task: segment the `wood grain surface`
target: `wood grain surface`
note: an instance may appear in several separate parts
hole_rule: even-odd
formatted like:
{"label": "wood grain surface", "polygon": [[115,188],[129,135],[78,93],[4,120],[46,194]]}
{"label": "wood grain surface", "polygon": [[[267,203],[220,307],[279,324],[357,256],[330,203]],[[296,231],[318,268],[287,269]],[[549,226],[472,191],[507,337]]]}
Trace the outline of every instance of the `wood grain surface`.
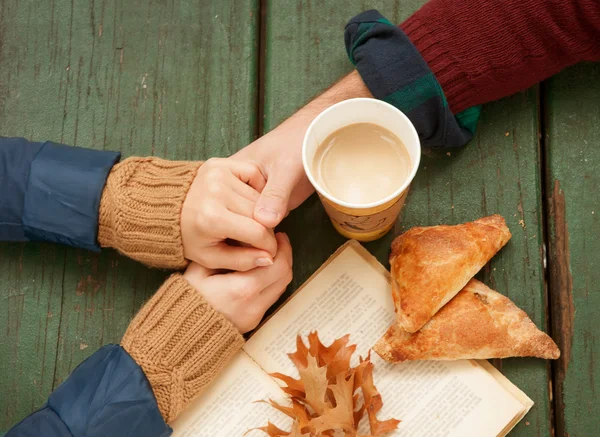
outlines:
{"label": "wood grain surface", "polygon": [[[527,312],[538,326],[545,330],[547,323],[543,260],[543,231],[537,93],[536,89],[484,107],[476,138],[462,150],[448,152],[425,152],[402,215],[394,232],[365,246],[386,265],[391,241],[395,234],[416,225],[452,224],[471,220],[498,212],[505,217],[513,234],[512,240],[479,275],[494,289],[506,295]],[[343,28],[349,18],[365,9],[376,8],[389,19],[397,23],[406,18],[424,2],[419,0],[403,1],[345,1],[342,8],[337,2],[288,1],[268,2],[266,27],[265,80],[265,129],[271,129],[351,69],[343,45]],[[303,282],[344,240],[333,229],[318,200],[314,196],[287,218],[282,227],[289,233],[294,250],[294,282],[288,293]],[[511,434],[517,436],[548,436],[553,428],[550,410],[550,365],[543,360],[515,359],[496,363],[506,375],[535,401],[536,406]]]}
{"label": "wood grain surface", "polygon": [[[308,0],[138,0],[127,2],[115,0],[47,0],[1,0],[0,5],[0,134],[120,151],[125,155],[154,155],[175,159],[200,159],[231,154],[253,140],[258,131],[268,131],[353,68],[344,51],[343,28],[350,16],[374,7],[393,22],[400,22],[418,8],[425,0],[358,0],[317,2]],[[595,312],[600,305],[598,294],[600,240],[598,178],[600,167],[600,67],[587,65],[575,67],[549,81],[539,93],[537,88],[485,106],[474,140],[461,150],[425,153],[406,205],[393,233],[365,246],[386,265],[392,237],[412,226],[463,222],[496,212],[504,215],[513,234],[511,241],[478,276],[525,310],[540,329],[551,329],[564,354],[556,364],[530,359],[498,360],[495,364],[537,403],[510,436],[544,436],[596,437],[600,426],[597,410],[600,382],[598,375]],[[109,250],[99,254],[49,245],[33,244],[0,244],[0,433],[43,404],[47,396],[80,362],[105,343],[118,342],[132,316],[168,273],[146,268]],[[289,233],[294,249],[294,281],[286,293],[290,294],[345,241],[334,230],[315,195],[287,218],[279,228]],[[548,272],[544,269],[546,242],[548,247]]]}
{"label": "wood grain surface", "polygon": [[545,88],[546,108],[546,160],[547,166],[546,191],[548,204],[550,293],[553,335],[562,350],[562,356],[555,366],[557,435],[574,437],[598,435],[600,431],[600,417],[597,412],[600,401],[600,362],[596,361],[600,353],[600,343],[595,340],[600,333],[598,319],[600,279],[600,175],[600,64],[576,66],[549,80]]}
{"label": "wood grain surface", "polygon": [[[119,150],[125,155],[155,155],[175,159],[202,159],[212,156],[227,156],[253,140],[256,131],[258,15],[258,1],[207,2],[202,0],[126,1],[111,0],[67,1],[4,0],[0,2],[0,134],[6,136],[21,136],[34,140],[49,140],[99,149]],[[41,406],[50,392],[85,358],[106,343],[118,342],[133,314],[160,284],[167,273],[149,269],[107,250],[100,254],[40,244],[0,244],[0,355],[0,432]]]}

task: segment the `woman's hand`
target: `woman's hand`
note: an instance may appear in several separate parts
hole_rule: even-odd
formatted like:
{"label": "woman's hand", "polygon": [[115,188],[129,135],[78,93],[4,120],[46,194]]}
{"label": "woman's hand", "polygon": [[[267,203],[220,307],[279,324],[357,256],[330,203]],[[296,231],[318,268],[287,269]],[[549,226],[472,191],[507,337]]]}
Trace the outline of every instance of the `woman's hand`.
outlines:
{"label": "woman's hand", "polygon": [[[255,205],[266,182],[260,170],[255,164],[230,158],[224,159],[213,158],[207,161],[200,167],[185,199],[181,215],[181,232],[185,257],[210,269],[225,269],[239,271],[247,271],[257,267],[271,266],[277,250],[277,242],[271,230],[252,219]],[[227,238],[248,245],[244,247],[227,244]]]}
{"label": "woman's hand", "polygon": [[223,314],[241,333],[245,333],[255,328],[261,320],[268,308],[274,304],[285,290],[292,278],[292,249],[288,238],[284,233],[279,233],[275,235],[277,243],[277,252],[275,256],[273,265],[244,272],[224,273],[220,274],[194,263],[189,266],[184,274],[185,279],[202,295],[215,310]]}

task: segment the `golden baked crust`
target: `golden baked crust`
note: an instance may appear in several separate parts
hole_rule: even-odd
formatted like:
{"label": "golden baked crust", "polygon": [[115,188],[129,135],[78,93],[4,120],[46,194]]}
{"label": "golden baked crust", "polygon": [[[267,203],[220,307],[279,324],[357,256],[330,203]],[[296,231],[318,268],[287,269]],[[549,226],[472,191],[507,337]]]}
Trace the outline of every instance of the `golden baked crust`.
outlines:
{"label": "golden baked crust", "polygon": [[547,359],[556,359],[561,355],[558,347],[548,335],[538,329],[525,312],[518,308],[510,299],[491,289],[476,279],[473,279],[420,330],[413,334],[403,331],[395,322],[373,348],[381,357],[390,362],[399,362],[411,360],[437,360],[482,359],[531,356]]}
{"label": "golden baked crust", "polygon": [[444,225],[427,227],[414,227],[393,240],[390,260],[392,279],[392,291],[399,325],[407,332],[416,332],[430,320],[432,316],[460,291],[467,283],[506,243],[510,239],[511,234],[503,218],[497,214],[471,222],[453,226]]}

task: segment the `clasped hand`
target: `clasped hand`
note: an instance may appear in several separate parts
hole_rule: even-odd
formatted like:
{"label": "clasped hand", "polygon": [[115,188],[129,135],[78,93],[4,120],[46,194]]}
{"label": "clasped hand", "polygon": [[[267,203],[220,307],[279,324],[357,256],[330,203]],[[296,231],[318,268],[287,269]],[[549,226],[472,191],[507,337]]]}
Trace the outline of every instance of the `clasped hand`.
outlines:
{"label": "clasped hand", "polygon": [[[185,255],[191,262],[184,275],[188,281],[213,307],[231,321],[242,334],[255,328],[268,308],[275,303],[292,279],[292,252],[289,238],[283,233],[274,234],[272,229],[287,213],[287,200],[282,198],[273,182],[282,181],[281,177],[273,177],[270,184],[256,163],[232,157],[224,159],[210,159],[200,167],[184,202],[181,217],[181,231]],[[259,199],[270,211],[279,210],[267,217],[266,225],[255,219]],[[261,197],[265,186],[270,191]],[[293,175],[279,172],[287,178]],[[300,166],[297,170],[304,174]],[[273,205],[272,198],[278,203]],[[218,273],[225,269],[227,273]]]}

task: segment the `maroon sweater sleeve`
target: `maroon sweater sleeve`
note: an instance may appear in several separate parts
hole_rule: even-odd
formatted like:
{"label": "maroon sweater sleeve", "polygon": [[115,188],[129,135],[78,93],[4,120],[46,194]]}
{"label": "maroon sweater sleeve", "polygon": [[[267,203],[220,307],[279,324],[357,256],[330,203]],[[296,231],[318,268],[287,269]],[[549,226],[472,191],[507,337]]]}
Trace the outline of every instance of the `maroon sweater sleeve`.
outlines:
{"label": "maroon sweater sleeve", "polygon": [[584,60],[600,61],[600,0],[431,0],[400,26],[419,50],[440,82],[452,111],[456,114],[467,108],[504,97],[527,88],[553,75],[568,66]]}

